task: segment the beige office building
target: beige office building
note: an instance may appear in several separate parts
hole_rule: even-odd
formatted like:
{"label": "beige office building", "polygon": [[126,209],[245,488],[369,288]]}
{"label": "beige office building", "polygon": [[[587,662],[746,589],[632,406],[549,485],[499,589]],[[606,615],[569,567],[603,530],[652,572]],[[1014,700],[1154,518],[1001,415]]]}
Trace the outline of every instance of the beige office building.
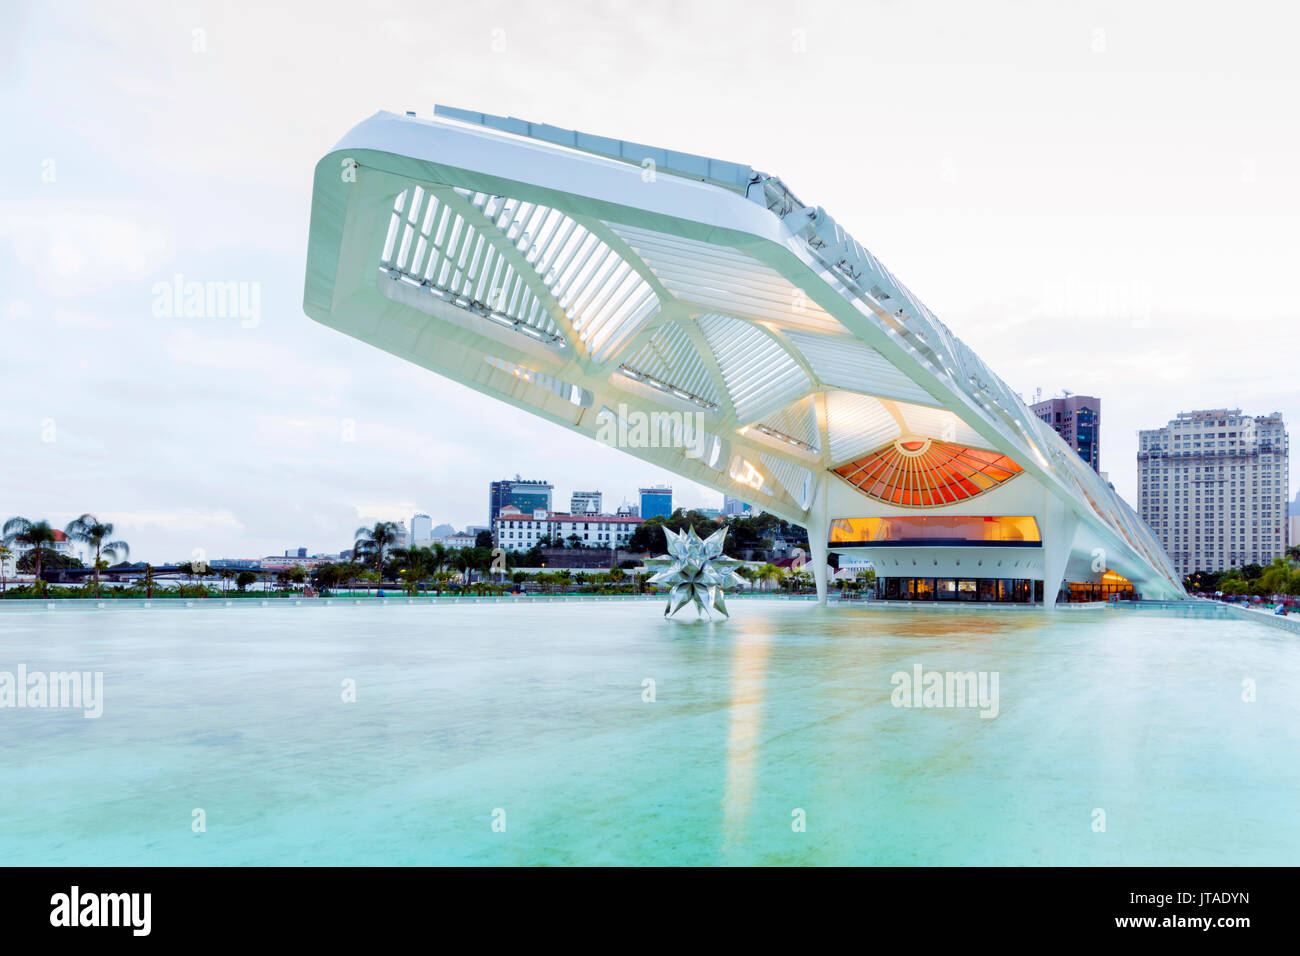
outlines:
{"label": "beige office building", "polygon": [[1185,575],[1197,570],[1216,571],[1253,563],[1266,564],[1284,552],[1287,540],[1288,468],[1288,436],[1280,413],[1254,417],[1235,409],[1209,409],[1181,413],[1165,427],[1139,432],[1138,469],[1138,512],[1159,538],[1179,574]]}

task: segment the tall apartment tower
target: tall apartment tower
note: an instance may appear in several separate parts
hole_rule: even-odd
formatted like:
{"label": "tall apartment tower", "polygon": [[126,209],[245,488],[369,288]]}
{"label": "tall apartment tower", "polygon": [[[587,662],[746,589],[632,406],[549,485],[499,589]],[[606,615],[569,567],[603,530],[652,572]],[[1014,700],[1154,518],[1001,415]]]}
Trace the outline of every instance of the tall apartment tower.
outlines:
{"label": "tall apartment tower", "polygon": [[1101,400],[1094,396],[1068,395],[1064,397],[1047,399],[1030,405],[1034,414],[1052,427],[1080,457],[1096,471],[1100,471],[1099,457],[1100,437]]}
{"label": "tall apartment tower", "polygon": [[1300,546],[1300,490],[1298,490],[1294,499],[1288,507],[1287,516],[1288,527],[1287,546],[1292,547]]}
{"label": "tall apartment tower", "polygon": [[1138,467],[1139,513],[1161,541],[1180,575],[1200,570],[1219,571],[1254,563],[1266,564],[1284,552],[1289,477],[1288,436],[1280,412],[1265,416],[1243,415],[1240,409],[1211,409],[1180,413],[1166,427],[1139,432]]}
{"label": "tall apartment tower", "polygon": [[751,505],[739,499],[724,494],[721,512],[722,516],[729,516],[740,515],[753,510]]}
{"label": "tall apartment tower", "polygon": [[570,513],[575,515],[584,514],[601,514],[603,506],[603,493],[598,491],[575,491],[571,493]]}

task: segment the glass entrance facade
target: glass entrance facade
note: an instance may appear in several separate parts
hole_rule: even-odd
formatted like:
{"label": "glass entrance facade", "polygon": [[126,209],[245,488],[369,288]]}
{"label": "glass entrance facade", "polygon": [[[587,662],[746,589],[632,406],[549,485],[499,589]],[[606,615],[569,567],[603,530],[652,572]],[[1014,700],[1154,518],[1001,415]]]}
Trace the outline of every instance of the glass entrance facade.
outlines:
{"label": "glass entrance facade", "polygon": [[880,579],[878,586],[880,597],[885,600],[1001,603],[1028,603],[1042,600],[1044,582],[1029,579],[977,578],[930,578],[886,577]]}
{"label": "glass entrance facade", "polygon": [[[885,600],[999,603],[1026,603],[1043,601],[1043,587],[1042,580],[989,578],[930,578],[884,577],[878,580],[878,595]],[[1118,574],[1107,571],[1100,582],[1091,583],[1067,582],[1058,595],[1058,602],[1076,603],[1118,600],[1135,600],[1138,596],[1132,584]]]}
{"label": "glass entrance facade", "polygon": [[1094,601],[1135,600],[1137,596],[1134,586],[1120,574],[1109,570],[1103,573],[1100,582],[1068,582],[1068,600],[1073,603]]}

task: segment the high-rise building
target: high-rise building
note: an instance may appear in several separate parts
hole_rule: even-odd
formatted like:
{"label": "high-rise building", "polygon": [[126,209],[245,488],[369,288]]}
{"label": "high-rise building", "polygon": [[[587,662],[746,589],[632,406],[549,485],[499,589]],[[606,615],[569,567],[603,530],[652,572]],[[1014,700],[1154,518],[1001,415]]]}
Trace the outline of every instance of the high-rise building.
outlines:
{"label": "high-rise building", "polygon": [[1287,432],[1280,412],[1265,416],[1243,415],[1240,409],[1209,409],[1180,413],[1166,427],[1140,431],[1138,455],[1138,512],[1159,538],[1179,573],[1223,570],[1254,563],[1265,564],[1284,553],[1289,476]]}
{"label": "high-rise building", "polygon": [[571,496],[570,513],[575,515],[588,514],[601,514],[603,506],[603,494],[598,491],[574,491]]}
{"label": "high-rise building", "polygon": [[1101,400],[1093,396],[1067,394],[1063,397],[1046,399],[1030,405],[1032,412],[1052,427],[1080,457],[1096,471],[1100,471],[1099,463]]}
{"label": "high-rise building", "polygon": [[1288,515],[1287,520],[1288,528],[1287,547],[1300,546],[1300,490],[1298,490],[1294,499],[1288,507]]}
{"label": "high-rise building", "polygon": [[489,510],[489,526],[495,538],[498,515],[503,508],[510,506],[517,507],[522,513],[530,513],[539,509],[550,511],[552,507],[552,497],[553,485],[545,481],[524,480],[517,474],[514,480],[506,479],[490,483]]}
{"label": "high-rise building", "polygon": [[738,498],[724,495],[721,511],[721,515],[728,516],[739,515],[753,511],[752,506]]}
{"label": "high-rise building", "polygon": [[411,524],[411,538],[412,542],[417,542],[428,541],[433,537],[432,530],[432,523],[429,514],[418,513],[413,516]]}
{"label": "high-rise building", "polygon": [[671,487],[664,485],[657,485],[653,487],[639,489],[640,501],[640,516],[644,521],[654,517],[670,517],[673,510]]}

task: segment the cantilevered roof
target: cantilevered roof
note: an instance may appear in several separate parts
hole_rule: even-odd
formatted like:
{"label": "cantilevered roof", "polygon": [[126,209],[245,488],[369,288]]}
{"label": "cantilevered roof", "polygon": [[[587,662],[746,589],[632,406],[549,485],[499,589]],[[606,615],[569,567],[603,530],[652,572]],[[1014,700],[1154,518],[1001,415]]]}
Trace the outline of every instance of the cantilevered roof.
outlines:
{"label": "cantilevered roof", "polygon": [[756,176],[755,171],[749,166],[602,136],[597,136],[555,126],[438,105],[434,111],[435,116],[476,125],[633,163],[662,172],[711,182],[744,192]]}
{"label": "cantilevered roof", "polygon": [[[433,120],[382,112],[356,126],[316,168],[304,308],[315,319],[530,412],[605,441],[647,461],[806,525],[819,484],[908,454],[923,440],[930,458],[907,462],[908,501],[948,500],[941,487],[987,488],[1029,473],[1116,554],[1180,589],[1170,563],[1152,534],[1123,501],[900,281],[820,207],[805,205],[778,179],[748,166],[519,120],[439,107]],[[658,416],[648,432],[637,430],[645,415]],[[978,463],[999,463],[994,476]]]}

